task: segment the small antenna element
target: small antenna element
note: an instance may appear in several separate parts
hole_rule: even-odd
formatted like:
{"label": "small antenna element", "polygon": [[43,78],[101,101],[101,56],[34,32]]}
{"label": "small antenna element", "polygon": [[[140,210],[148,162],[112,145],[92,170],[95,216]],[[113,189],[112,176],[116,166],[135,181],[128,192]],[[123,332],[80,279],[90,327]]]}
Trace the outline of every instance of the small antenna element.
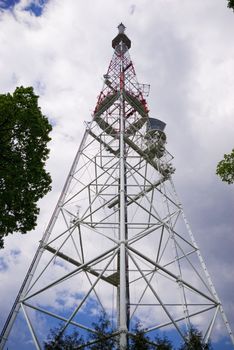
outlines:
{"label": "small antenna element", "polygon": [[119,34],[123,34],[126,28],[121,22],[118,27],[119,33]]}

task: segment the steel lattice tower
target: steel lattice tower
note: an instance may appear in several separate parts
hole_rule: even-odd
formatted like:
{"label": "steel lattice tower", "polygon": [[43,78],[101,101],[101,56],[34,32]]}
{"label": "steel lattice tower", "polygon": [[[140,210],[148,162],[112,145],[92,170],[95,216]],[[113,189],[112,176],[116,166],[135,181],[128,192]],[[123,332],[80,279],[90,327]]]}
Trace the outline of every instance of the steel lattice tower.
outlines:
{"label": "steel lattice tower", "polygon": [[146,100],[149,86],[138,84],[134,67],[129,54],[131,42],[125,33],[125,25],[119,24],[119,32],[112,42],[114,53],[107,72],[104,76],[104,85],[97,102],[91,122],[87,123],[84,135],[58,202],[2,333],[1,350],[6,344],[17,315],[21,311],[31,333],[35,348],[41,349],[43,340],[37,330],[37,319],[44,320],[46,325],[56,321],[64,323],[61,331],[69,331],[70,327],[76,327],[83,332],[91,333],[96,331],[92,328],[92,313],[104,310],[112,320],[115,330],[112,336],[118,339],[120,350],[127,349],[128,337],[133,335],[133,325],[139,319],[148,335],[158,330],[173,329],[184,339],[185,329],[190,329],[191,325],[201,323],[205,342],[209,340],[218,314],[221,314],[229,335],[234,343],[234,338],[204,262],[178,199],[172,180],[173,168],[171,164],[172,156],[166,149],[165,123],[149,116]]}

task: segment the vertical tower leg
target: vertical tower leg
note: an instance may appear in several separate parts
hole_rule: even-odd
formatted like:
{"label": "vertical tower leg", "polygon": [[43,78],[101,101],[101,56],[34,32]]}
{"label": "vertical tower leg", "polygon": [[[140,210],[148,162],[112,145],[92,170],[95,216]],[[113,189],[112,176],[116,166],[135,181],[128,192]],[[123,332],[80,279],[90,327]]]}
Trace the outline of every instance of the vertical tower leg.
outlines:
{"label": "vertical tower leg", "polygon": [[121,96],[120,123],[120,195],[120,232],[119,236],[120,240],[120,304],[119,306],[120,310],[119,315],[120,313],[120,337],[119,341],[120,345],[120,350],[126,350],[127,348],[127,294],[126,273],[127,275],[126,266],[126,237],[126,222],[125,224],[126,216],[125,208],[126,206],[126,197],[125,193],[126,189],[125,179],[126,181],[125,172],[125,154],[124,131],[125,127],[124,118],[124,104],[123,95]]}

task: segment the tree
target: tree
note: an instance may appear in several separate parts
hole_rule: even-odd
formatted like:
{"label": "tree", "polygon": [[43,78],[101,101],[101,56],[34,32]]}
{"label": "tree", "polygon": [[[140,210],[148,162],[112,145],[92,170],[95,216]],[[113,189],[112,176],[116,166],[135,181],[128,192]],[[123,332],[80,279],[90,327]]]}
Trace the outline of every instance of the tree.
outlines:
{"label": "tree", "polygon": [[40,107],[38,107],[38,96],[35,95],[32,87],[20,87],[15,90],[13,94],[0,94],[0,194],[0,248],[3,248],[4,243],[3,238],[10,233],[16,232],[25,233],[35,228],[39,209],[37,205],[38,200],[44,196],[50,189],[51,177],[45,169],[45,161],[47,160],[49,151],[47,144],[50,140],[49,133],[52,128],[47,119],[41,112]]}
{"label": "tree", "polygon": [[186,337],[187,341],[183,344],[181,346],[179,349],[180,350],[211,350],[211,346],[210,343],[205,344],[203,341],[202,333],[193,327],[187,332]]}
{"label": "tree", "polygon": [[228,0],[228,5],[227,3],[228,8],[232,8],[234,12],[234,0]]}
{"label": "tree", "polygon": [[216,169],[216,173],[219,177],[220,175],[221,180],[226,182],[229,184],[233,184],[234,182],[234,148],[230,154],[224,154],[224,158],[218,164]]}
{"label": "tree", "polygon": [[136,325],[134,329],[134,333],[135,333],[134,337],[131,337],[130,343],[129,350],[173,350],[173,348],[171,342],[165,336],[162,338],[158,336],[155,338],[154,342],[147,336],[145,330],[142,328],[140,323],[138,322]]}
{"label": "tree", "polygon": [[173,348],[172,344],[169,339],[165,336],[162,338],[161,338],[157,336],[155,340],[157,344],[157,345],[156,349],[159,350],[173,350]]}
{"label": "tree", "polygon": [[[84,339],[76,330],[66,335],[63,333],[61,333],[61,327],[50,330],[47,342],[44,342],[44,350],[50,350],[54,349],[59,350],[87,349],[92,350],[112,350],[116,349],[116,341],[112,335],[113,331],[110,326],[111,324],[106,314],[102,312],[97,322],[93,322],[93,327],[96,333],[91,333],[87,338],[85,342]],[[88,345],[84,344],[91,343]]]}
{"label": "tree", "polygon": [[61,335],[61,327],[50,330],[51,331],[47,342],[44,342],[44,349],[47,350],[72,350],[84,344],[84,342],[83,337],[79,335],[79,334],[76,330],[72,333],[67,335],[63,333]]}
{"label": "tree", "polygon": [[129,342],[129,349],[132,350],[148,350],[152,349],[150,344],[149,343],[150,340],[148,336],[146,335],[145,330],[144,330],[139,322],[137,322],[134,329],[133,330],[135,334],[134,337],[131,338]]}
{"label": "tree", "polygon": [[98,321],[93,323],[94,331],[95,329],[96,333],[92,333],[89,340],[91,341],[95,341],[95,343],[89,346],[89,350],[114,350],[116,347],[116,340],[112,336],[113,330],[111,327],[111,323],[107,316],[105,312],[102,312],[98,320]]}

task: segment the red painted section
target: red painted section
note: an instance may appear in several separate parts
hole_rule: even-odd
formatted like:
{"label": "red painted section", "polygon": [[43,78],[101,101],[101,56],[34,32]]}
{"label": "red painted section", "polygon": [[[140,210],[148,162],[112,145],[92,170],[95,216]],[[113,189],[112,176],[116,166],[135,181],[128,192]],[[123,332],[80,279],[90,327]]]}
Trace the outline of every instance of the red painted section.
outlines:
{"label": "red painted section", "polygon": [[122,90],[124,86],[124,74],[122,71],[120,74],[120,90]]}

